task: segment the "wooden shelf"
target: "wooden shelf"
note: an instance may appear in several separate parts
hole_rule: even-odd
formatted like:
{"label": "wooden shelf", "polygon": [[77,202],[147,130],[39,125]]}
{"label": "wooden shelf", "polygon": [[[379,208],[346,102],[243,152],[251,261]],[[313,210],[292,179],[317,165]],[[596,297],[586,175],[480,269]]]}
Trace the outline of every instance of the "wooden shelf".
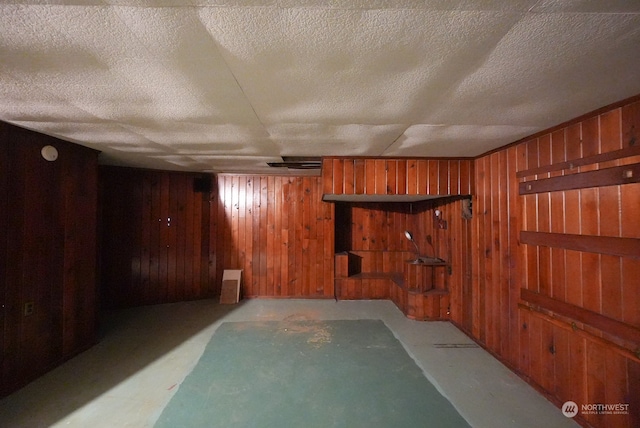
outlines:
{"label": "wooden shelf", "polygon": [[449,320],[449,293],[447,285],[447,272],[434,268],[450,267],[450,263],[440,259],[425,257],[427,263],[411,263],[411,252],[401,251],[387,252],[389,251],[360,250],[356,251],[345,251],[335,254],[335,281],[336,299],[357,299],[364,295],[377,299],[390,298],[408,318],[419,320]]}
{"label": "wooden shelf", "polygon": [[399,285],[404,285],[403,272],[362,272],[352,275],[348,276],[348,278],[353,279],[388,279]]}

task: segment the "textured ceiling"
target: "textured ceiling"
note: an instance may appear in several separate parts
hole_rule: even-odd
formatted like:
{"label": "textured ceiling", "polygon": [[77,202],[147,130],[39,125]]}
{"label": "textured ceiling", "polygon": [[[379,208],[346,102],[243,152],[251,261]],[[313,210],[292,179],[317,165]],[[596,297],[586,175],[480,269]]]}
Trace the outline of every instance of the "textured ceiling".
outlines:
{"label": "textured ceiling", "polygon": [[4,1],[0,6],[0,120],[101,150],[102,163],[166,169],[223,172],[275,172],[265,162],[278,162],[281,156],[474,156],[640,92],[640,1],[555,0],[412,0],[301,1],[163,0],[49,1]]}

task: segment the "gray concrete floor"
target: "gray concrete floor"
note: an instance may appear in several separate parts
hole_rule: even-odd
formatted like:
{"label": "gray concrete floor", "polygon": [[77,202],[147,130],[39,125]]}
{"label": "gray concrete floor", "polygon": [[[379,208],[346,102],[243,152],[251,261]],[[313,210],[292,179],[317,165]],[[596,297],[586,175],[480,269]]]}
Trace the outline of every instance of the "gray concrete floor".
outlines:
{"label": "gray concrete floor", "polygon": [[[394,333],[434,385],[445,395],[472,426],[496,428],[507,427],[578,427],[574,422],[484,350],[473,346],[473,341],[448,322],[419,322],[408,319],[389,301],[277,300],[257,299],[230,306],[222,306],[210,300],[152,306],[119,311],[108,315],[104,323],[101,341],[97,345],[13,394],[0,401],[0,427],[152,427],[163,409],[197,362],[210,338],[221,323],[231,321],[381,319]],[[447,348],[439,344],[466,344],[472,347]]]}

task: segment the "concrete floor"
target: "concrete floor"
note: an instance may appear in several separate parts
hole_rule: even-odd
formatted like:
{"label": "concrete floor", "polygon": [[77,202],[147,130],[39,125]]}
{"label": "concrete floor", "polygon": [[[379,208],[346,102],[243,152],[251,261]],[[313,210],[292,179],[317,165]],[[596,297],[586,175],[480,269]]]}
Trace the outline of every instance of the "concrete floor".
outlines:
{"label": "concrete floor", "polygon": [[[484,350],[474,346],[471,340],[448,322],[420,322],[409,320],[389,301],[277,300],[258,299],[231,306],[222,306],[213,301],[195,301],[131,309],[110,314],[105,318],[101,340],[97,345],[8,397],[0,401],[0,427],[152,427],[162,410],[201,356],[205,346],[220,323],[229,321],[375,319],[383,320],[405,347],[434,385],[445,395],[472,426],[497,428],[504,427],[578,427],[573,420],[564,417],[559,410]],[[439,344],[466,344],[472,347],[440,347]]]}

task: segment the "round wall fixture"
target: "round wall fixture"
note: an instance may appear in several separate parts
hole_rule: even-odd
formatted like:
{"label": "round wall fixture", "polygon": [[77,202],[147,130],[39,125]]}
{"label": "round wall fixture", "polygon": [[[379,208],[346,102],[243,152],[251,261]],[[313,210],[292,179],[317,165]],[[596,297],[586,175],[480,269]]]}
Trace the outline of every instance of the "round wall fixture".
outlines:
{"label": "round wall fixture", "polygon": [[58,157],[58,150],[54,147],[50,145],[46,145],[48,146],[44,146],[41,150],[41,154],[44,159],[48,161],[55,161]]}

